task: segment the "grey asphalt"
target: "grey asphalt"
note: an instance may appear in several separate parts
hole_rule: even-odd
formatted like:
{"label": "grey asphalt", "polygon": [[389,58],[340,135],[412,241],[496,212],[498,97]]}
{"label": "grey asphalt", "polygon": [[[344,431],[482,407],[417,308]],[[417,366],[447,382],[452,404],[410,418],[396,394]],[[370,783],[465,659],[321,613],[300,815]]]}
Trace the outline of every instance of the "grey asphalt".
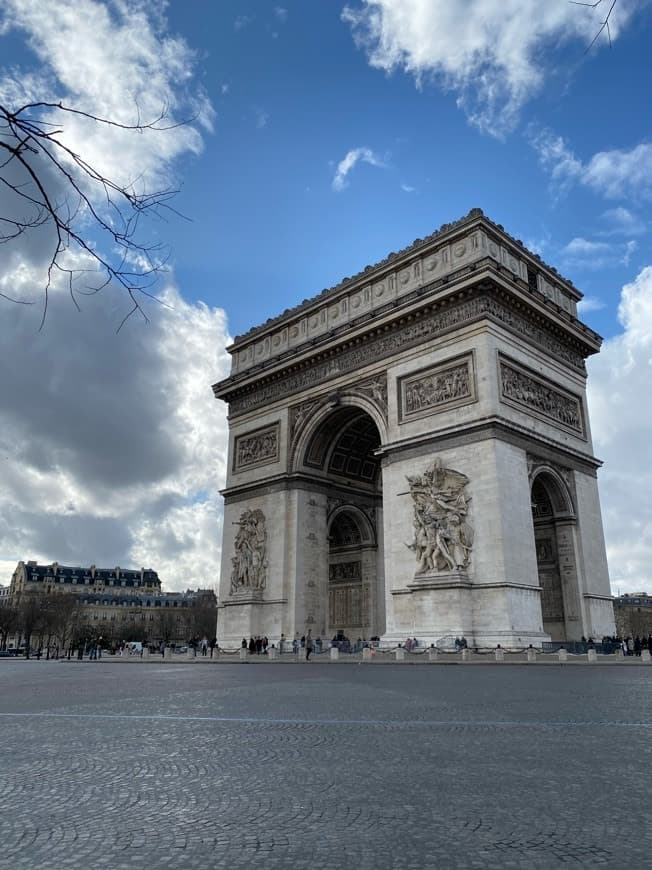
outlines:
{"label": "grey asphalt", "polygon": [[220,868],[370,868],[535,868],[652,865],[651,763],[652,759],[652,668],[488,665],[455,667],[364,666],[335,667],[327,663],[199,666],[190,663],[32,662],[0,660],[0,866],[11,868],[62,868],[185,870]]}

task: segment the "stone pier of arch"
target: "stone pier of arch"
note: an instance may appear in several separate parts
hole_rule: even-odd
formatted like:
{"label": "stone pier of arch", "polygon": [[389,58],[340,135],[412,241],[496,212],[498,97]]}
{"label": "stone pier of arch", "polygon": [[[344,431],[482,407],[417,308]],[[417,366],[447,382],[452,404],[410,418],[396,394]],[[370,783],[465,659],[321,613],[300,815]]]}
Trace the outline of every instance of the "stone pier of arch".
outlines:
{"label": "stone pier of arch", "polygon": [[577,319],[578,290],[478,210],[235,340],[231,375],[213,389],[229,406],[229,461],[226,487],[217,637],[223,645],[238,645],[243,637],[266,635],[273,644],[303,636],[400,642],[410,637],[445,646],[463,634],[470,645],[517,647],[614,633],[614,624],[597,485],[598,460],[593,455],[586,401],[586,357],[600,350],[600,338]]}

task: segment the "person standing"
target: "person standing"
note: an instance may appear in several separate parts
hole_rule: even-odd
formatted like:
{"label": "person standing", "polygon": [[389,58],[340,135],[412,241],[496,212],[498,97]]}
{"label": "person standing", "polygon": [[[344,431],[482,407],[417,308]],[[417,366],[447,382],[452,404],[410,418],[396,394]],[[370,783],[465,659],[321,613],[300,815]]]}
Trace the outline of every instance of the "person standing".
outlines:
{"label": "person standing", "polygon": [[311,631],[309,630],[305,640],[306,657],[306,661],[310,661],[310,656],[313,651],[313,640],[311,635]]}

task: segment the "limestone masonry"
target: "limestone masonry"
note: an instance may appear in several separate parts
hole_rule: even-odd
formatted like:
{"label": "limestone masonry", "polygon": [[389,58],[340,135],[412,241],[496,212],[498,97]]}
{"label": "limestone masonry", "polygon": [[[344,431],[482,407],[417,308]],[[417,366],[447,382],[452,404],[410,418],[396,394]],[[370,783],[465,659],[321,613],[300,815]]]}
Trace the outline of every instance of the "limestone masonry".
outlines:
{"label": "limestone masonry", "polygon": [[267,635],[272,641],[311,633],[312,637],[402,641],[409,636],[444,647],[463,634],[470,645],[511,647],[614,633],[614,622],[596,477],[587,407],[585,358],[599,350],[601,338],[577,319],[578,290],[475,208],[464,218],[241,336],[231,346],[231,376],[214,386],[215,395],[228,403],[230,428],[218,628],[219,642],[227,646],[251,635]]}

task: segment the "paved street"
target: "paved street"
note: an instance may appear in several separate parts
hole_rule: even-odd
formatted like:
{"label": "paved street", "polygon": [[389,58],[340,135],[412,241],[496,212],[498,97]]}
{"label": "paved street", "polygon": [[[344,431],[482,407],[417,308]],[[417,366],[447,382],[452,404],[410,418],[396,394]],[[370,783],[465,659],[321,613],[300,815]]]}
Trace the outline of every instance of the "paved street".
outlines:
{"label": "paved street", "polygon": [[2,660],[0,664],[0,866],[15,868],[145,868],[179,870],[222,868],[361,868],[537,868],[648,865],[652,849],[650,778],[652,755],[652,668],[487,666],[431,667],[307,664],[267,666],[50,662]]}

